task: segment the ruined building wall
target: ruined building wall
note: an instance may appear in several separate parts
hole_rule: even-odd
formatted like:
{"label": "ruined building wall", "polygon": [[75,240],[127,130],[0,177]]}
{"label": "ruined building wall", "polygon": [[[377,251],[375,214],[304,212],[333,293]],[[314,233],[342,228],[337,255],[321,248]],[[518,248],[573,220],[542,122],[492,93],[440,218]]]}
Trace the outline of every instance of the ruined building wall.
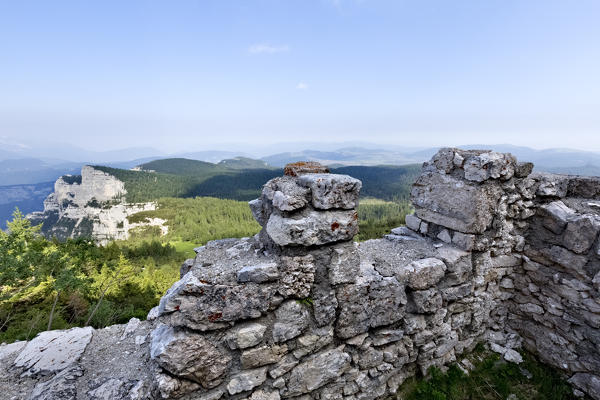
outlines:
{"label": "ruined building wall", "polygon": [[[267,182],[260,198],[249,203],[263,229],[256,237],[215,241],[196,249],[197,255],[183,264],[180,279],[165,295],[147,321],[114,330],[121,338],[106,346],[107,330],[87,332],[70,360],[52,368],[35,366],[36,348],[51,354],[53,343],[65,343],[64,335],[79,336],[72,330],[57,336],[64,339],[49,341],[41,335],[29,343],[0,349],[0,388],[7,381],[26,395],[14,399],[186,399],[205,400],[228,399],[346,399],[350,400],[386,398],[409,376],[426,373],[430,366],[445,366],[483,342],[510,362],[521,362],[517,349],[523,346],[550,364],[562,369],[577,388],[600,400],[600,329],[598,218],[599,179],[532,174],[531,163],[518,163],[511,154],[442,148],[424,167],[410,194],[416,213],[406,218],[406,227],[397,228],[384,238],[355,244],[352,239],[358,230],[357,208],[361,182],[349,176],[330,174],[320,165],[300,164],[286,168],[286,175]],[[109,351],[119,355],[103,361],[101,371],[88,371],[92,355]]]}

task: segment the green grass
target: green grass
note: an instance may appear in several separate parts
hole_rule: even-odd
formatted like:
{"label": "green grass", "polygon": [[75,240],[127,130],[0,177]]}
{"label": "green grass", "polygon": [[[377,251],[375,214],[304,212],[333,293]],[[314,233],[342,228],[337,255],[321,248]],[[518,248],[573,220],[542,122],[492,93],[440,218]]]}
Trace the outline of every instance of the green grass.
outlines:
{"label": "green grass", "polygon": [[563,379],[558,371],[538,361],[536,357],[526,352],[521,353],[525,362],[519,365],[508,363],[500,358],[498,354],[483,350],[483,346],[479,346],[476,350],[467,357],[476,367],[467,375],[456,365],[450,366],[447,372],[443,373],[437,368],[430,369],[430,379],[409,378],[400,388],[398,393],[389,400],[505,400],[512,395],[521,400],[565,400],[573,398],[572,390],[569,384]]}
{"label": "green grass", "polygon": [[391,229],[405,224],[405,216],[413,211],[411,205],[406,201],[401,201],[395,202],[372,198],[367,198],[360,201],[358,210],[359,218],[359,226],[360,230],[359,234],[356,238],[357,242],[376,238],[380,238],[389,233]]}

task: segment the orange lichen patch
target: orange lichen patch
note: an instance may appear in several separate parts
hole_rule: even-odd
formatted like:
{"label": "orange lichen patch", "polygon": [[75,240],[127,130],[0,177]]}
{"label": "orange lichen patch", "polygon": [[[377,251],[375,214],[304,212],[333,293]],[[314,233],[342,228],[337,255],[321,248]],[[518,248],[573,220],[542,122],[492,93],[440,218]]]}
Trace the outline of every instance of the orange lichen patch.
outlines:
{"label": "orange lichen patch", "polygon": [[334,231],[339,228],[340,225],[338,224],[340,223],[334,222],[331,225],[331,230]]}
{"label": "orange lichen patch", "polygon": [[210,322],[213,322],[221,318],[222,317],[222,313],[218,312],[220,313],[215,313],[210,315],[207,317]]}
{"label": "orange lichen patch", "polygon": [[293,163],[287,164],[284,169],[284,174],[288,176],[296,176],[304,174],[315,173],[328,173],[330,172],[328,168],[317,162],[309,161],[300,161]]}

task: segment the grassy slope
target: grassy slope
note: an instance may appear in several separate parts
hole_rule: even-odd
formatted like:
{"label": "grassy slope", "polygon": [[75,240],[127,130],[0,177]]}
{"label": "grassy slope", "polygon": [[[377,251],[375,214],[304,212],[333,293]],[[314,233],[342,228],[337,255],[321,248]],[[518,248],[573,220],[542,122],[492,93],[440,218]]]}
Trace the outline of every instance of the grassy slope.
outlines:
{"label": "grassy slope", "polygon": [[562,377],[558,371],[541,363],[532,354],[522,352],[524,362],[519,365],[505,362],[497,354],[484,350],[483,346],[478,346],[474,352],[466,357],[476,368],[467,374],[455,365],[450,366],[447,372],[443,373],[438,369],[431,369],[429,379],[410,378],[401,387],[397,393],[390,400],[496,400],[512,399],[517,400],[565,400],[573,398],[572,390]]}

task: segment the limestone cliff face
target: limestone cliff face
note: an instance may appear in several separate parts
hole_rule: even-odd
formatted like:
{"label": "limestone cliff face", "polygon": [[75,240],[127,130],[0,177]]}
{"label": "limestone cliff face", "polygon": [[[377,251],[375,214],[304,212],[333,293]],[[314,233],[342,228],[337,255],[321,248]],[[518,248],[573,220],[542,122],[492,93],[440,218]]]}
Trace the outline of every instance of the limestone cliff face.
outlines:
{"label": "limestone cliff face", "polygon": [[126,203],[124,199],[127,192],[122,181],[109,174],[89,166],[83,166],[80,176],[67,175],[59,178],[54,184],[54,192],[49,195],[44,202],[44,211],[31,213],[28,217],[34,224],[43,223],[42,230],[46,236],[55,236],[61,239],[83,236],[90,236],[99,242],[103,244],[111,240],[121,240],[129,238],[129,231],[135,227],[153,225],[161,227],[161,234],[166,234],[168,227],[163,224],[167,221],[156,218],[142,223],[130,223],[126,217],[142,211],[156,210],[156,204],[152,202],[144,203]]}

